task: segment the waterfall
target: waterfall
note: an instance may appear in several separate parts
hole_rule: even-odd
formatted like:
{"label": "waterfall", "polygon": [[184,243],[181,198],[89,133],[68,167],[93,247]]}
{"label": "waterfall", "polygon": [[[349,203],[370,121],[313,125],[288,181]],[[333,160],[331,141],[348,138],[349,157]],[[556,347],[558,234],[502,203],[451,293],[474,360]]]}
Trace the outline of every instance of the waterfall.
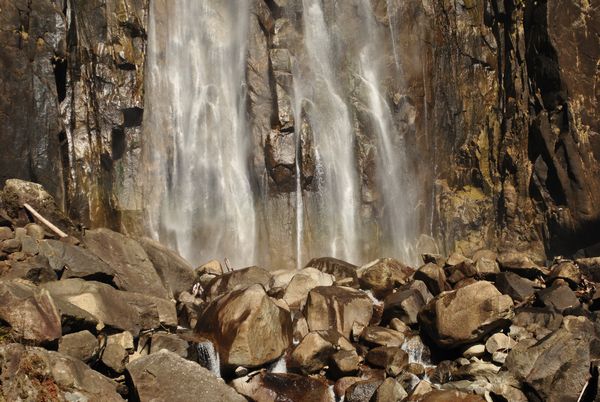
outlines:
{"label": "waterfall", "polygon": [[[416,237],[415,231],[417,214],[414,210],[417,204],[412,190],[414,187],[410,181],[412,174],[407,170],[406,157],[406,143],[399,127],[395,123],[393,114],[382,87],[381,72],[383,68],[383,57],[379,44],[383,42],[383,36],[375,21],[370,0],[360,0],[361,19],[363,22],[360,37],[365,38],[359,51],[358,62],[359,66],[359,77],[365,86],[366,98],[366,107],[372,117],[377,153],[377,173],[378,187],[382,197],[383,208],[381,226],[386,237],[382,240],[384,252],[407,262],[418,261],[418,256],[413,250],[412,240]],[[395,41],[391,40],[395,64],[399,64]],[[411,115],[404,117],[410,120],[415,118]],[[390,17],[390,23],[394,20]],[[388,13],[390,8],[388,2]]]}
{"label": "waterfall", "polygon": [[249,6],[247,1],[232,0],[214,1],[180,0],[158,0],[152,2],[149,31],[147,90],[148,105],[144,124],[149,143],[147,165],[153,178],[149,180],[148,199],[152,202],[150,222],[155,236],[175,248],[185,257],[196,264],[207,259],[229,257],[235,264],[252,263],[254,259],[256,235],[255,212],[248,168],[249,143],[246,128],[245,83],[245,71]]}
{"label": "waterfall", "polygon": [[205,341],[196,344],[197,355],[199,364],[210,371],[218,377],[221,377],[220,368],[220,361],[219,356],[214,347],[213,343],[209,341]]}
{"label": "waterfall", "polygon": [[304,48],[303,68],[298,68],[299,75],[294,76],[296,104],[306,109],[295,113],[298,115],[305,113],[314,136],[317,171],[314,215],[311,221],[312,231],[315,238],[311,252],[315,255],[329,255],[351,261],[359,261],[358,226],[359,194],[355,150],[355,138],[349,108],[342,95],[335,68],[331,34],[326,23],[320,0],[303,0],[303,26]]}
{"label": "waterfall", "polygon": [[[174,248],[194,264],[211,259],[231,259],[234,266],[284,261],[300,268],[310,257],[331,256],[358,264],[383,256],[416,262],[416,252],[412,246],[418,236],[419,212],[413,175],[409,170],[407,136],[415,125],[415,109],[403,93],[403,58],[397,42],[397,12],[389,0],[377,6],[371,0],[298,0],[276,8],[270,21],[250,0],[156,0],[151,3],[147,62],[143,185],[151,235]],[[284,189],[278,188],[268,169],[265,141],[272,134],[287,148],[275,151],[277,157],[284,156],[280,172],[294,171]],[[282,38],[264,40],[265,49],[254,49],[261,44],[253,27],[274,32],[270,25],[293,31]],[[274,106],[251,108],[258,95],[252,88],[263,75],[268,81],[265,92],[274,98],[265,102]],[[269,46],[290,53],[289,67],[277,60],[279,81],[274,82],[274,66]],[[281,104],[289,104],[290,124],[275,123]],[[254,126],[256,121],[266,122],[272,126]],[[287,253],[278,260],[270,253]],[[261,76],[260,65],[269,71]]]}

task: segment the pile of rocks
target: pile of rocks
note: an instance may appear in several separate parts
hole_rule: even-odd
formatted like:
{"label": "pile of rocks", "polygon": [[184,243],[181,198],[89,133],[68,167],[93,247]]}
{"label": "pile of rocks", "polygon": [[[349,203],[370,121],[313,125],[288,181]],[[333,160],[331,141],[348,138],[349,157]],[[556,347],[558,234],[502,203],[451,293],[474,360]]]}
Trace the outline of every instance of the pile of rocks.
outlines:
{"label": "pile of rocks", "polygon": [[[195,269],[174,252],[151,240],[134,238],[105,229],[81,231],[64,215],[40,186],[10,179],[0,194],[0,400],[51,400],[272,401],[461,401],[594,400],[598,389],[599,336],[596,323],[600,304],[600,258],[572,260],[558,259],[545,267],[516,252],[502,254],[483,249],[470,257],[423,255],[424,264],[416,270],[393,259],[380,259],[360,267],[332,258],[313,259],[303,270],[270,271],[256,266],[228,272],[215,260]],[[60,237],[34,221],[25,202],[69,235]]]}

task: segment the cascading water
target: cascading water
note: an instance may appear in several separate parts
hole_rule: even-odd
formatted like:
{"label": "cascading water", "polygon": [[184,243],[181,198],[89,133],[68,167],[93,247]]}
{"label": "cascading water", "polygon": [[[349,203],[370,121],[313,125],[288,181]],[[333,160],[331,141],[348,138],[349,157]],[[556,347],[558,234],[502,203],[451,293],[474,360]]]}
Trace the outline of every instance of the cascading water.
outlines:
{"label": "cascading water", "polygon": [[218,355],[212,342],[208,341],[204,341],[196,344],[196,348],[198,361],[199,364],[210,371],[218,377],[221,376],[219,355]]}
{"label": "cascading water", "polygon": [[[293,116],[293,127],[272,123],[271,127],[254,130],[254,120],[273,121],[277,109],[258,119],[247,103],[259,96],[245,80],[261,61],[248,61],[252,43],[251,18],[259,18],[249,0],[156,0],[152,4],[150,17],[145,120],[145,176],[150,224],[154,236],[171,245],[192,262],[229,257],[235,266],[273,261],[273,256],[258,250],[283,250],[295,258],[297,268],[315,256],[332,256],[359,264],[384,255],[412,262],[416,259],[411,245],[418,236],[415,190],[407,170],[407,148],[403,126],[414,125],[414,115],[391,103],[400,97],[402,61],[390,15],[387,21],[381,16],[382,8],[367,0],[297,0],[277,9],[281,25],[295,31],[277,40],[291,56],[289,71],[277,72],[286,76],[290,87],[281,92],[271,81],[271,92],[276,98],[286,91],[291,99],[277,99],[277,105],[289,102]],[[250,169],[250,161],[265,160],[264,138],[273,132],[288,139],[293,132],[295,152],[286,153],[285,164],[293,157],[294,182],[284,195],[271,189],[268,174]],[[284,229],[266,218],[265,213],[292,218]],[[304,177],[307,158],[315,166],[308,185]],[[277,244],[286,229],[290,244]],[[280,197],[267,208],[259,203]],[[276,243],[278,247],[259,247],[259,243]],[[391,12],[390,0],[382,9]],[[261,22],[263,30],[270,24]]]}
{"label": "cascading water", "polygon": [[[382,240],[384,252],[408,262],[417,260],[412,243],[415,236],[416,220],[416,202],[410,181],[411,176],[406,167],[406,145],[399,128],[395,123],[393,114],[382,89],[381,71],[383,71],[381,50],[378,44],[383,42],[383,36],[372,12],[370,0],[359,0],[362,31],[358,35],[365,40],[360,47],[358,59],[359,69],[359,76],[365,87],[367,109],[372,117],[378,160],[377,178],[379,191],[381,192],[383,208],[381,226],[387,238]],[[395,42],[391,41],[397,69],[399,64]],[[408,119],[415,118],[409,115]]]}
{"label": "cascading water", "polygon": [[[354,142],[355,138],[349,108],[342,96],[334,67],[334,57],[331,37],[325,19],[320,0],[303,0],[303,18],[304,56],[301,66],[294,77],[294,92],[296,107],[302,107],[303,111],[296,111],[296,115],[306,114],[314,136],[317,171],[317,191],[314,197],[316,205],[313,209],[315,215],[310,224],[315,237],[311,251],[315,255],[330,255],[343,259],[353,261],[359,260],[358,227],[358,216],[359,206],[358,183]],[[299,221],[298,226],[303,224]]]}
{"label": "cascading water", "polygon": [[183,256],[196,263],[206,259],[228,257],[239,264],[254,260],[256,235],[255,214],[248,167],[249,143],[246,128],[245,89],[245,67],[249,6],[247,1],[232,0],[214,1],[180,0],[152,1],[149,34],[147,93],[148,105],[144,124],[148,138],[147,165],[152,176],[147,190],[151,203],[151,222],[154,235],[177,249]]}

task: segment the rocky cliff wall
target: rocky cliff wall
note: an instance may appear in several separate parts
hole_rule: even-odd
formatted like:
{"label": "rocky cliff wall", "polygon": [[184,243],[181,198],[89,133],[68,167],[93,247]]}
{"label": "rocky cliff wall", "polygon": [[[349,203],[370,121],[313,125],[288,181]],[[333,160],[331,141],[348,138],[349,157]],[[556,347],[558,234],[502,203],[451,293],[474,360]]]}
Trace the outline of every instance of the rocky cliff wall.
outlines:
{"label": "rocky cliff wall", "polygon": [[14,1],[4,0],[0,2],[1,36],[0,57],[2,65],[0,107],[0,138],[3,145],[3,154],[0,163],[0,179],[15,177],[41,182],[60,200],[73,216],[88,226],[106,226],[121,228],[121,221],[127,221],[128,211],[141,209],[134,185],[136,175],[143,108],[143,80],[148,0],[42,0]]}
{"label": "rocky cliff wall", "polygon": [[[474,0],[372,1],[379,23],[390,27],[402,62],[402,77],[390,77],[389,100],[399,108],[405,107],[404,117],[413,157],[411,168],[421,187],[421,230],[441,239],[446,251],[458,249],[467,254],[485,245],[524,250],[541,259],[550,254],[571,253],[600,241],[599,159],[600,151],[598,108],[600,72],[599,5],[592,1]],[[143,204],[137,181],[143,107],[143,86],[148,0],[0,1],[1,51],[0,139],[4,150],[0,165],[0,178],[18,177],[40,181],[63,202],[72,215],[89,225],[134,230]],[[286,77],[286,42],[294,32],[283,10],[291,0],[254,1],[250,26],[247,79],[257,185],[268,198],[264,231],[280,230],[282,239],[289,233],[280,216],[273,212],[292,208],[293,159],[285,135],[293,126]],[[310,188],[312,172],[309,134],[302,155],[303,187]],[[364,190],[371,179],[368,149],[359,149]],[[328,12],[334,12],[333,3],[326,2]],[[367,213],[375,213],[366,201]]]}

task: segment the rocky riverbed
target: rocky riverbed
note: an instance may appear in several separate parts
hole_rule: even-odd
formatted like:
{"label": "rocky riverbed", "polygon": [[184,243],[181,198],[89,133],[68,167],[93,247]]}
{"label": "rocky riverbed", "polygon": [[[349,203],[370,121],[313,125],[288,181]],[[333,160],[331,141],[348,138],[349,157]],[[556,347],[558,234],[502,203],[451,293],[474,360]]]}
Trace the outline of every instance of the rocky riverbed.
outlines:
{"label": "rocky riverbed", "polygon": [[[547,262],[535,261],[522,253],[480,250],[471,255],[423,255],[423,266],[412,267],[385,257],[359,267],[333,258],[315,258],[302,270],[276,270],[256,266],[233,270],[215,260],[195,268],[171,250],[150,239],[129,237],[106,229],[85,230],[68,219],[41,185],[9,179],[0,195],[0,401],[311,401],[576,401],[591,401],[597,399],[600,340],[597,316],[600,305],[600,258],[562,259]],[[64,238],[40,223],[25,204],[58,227],[68,236]]]}

